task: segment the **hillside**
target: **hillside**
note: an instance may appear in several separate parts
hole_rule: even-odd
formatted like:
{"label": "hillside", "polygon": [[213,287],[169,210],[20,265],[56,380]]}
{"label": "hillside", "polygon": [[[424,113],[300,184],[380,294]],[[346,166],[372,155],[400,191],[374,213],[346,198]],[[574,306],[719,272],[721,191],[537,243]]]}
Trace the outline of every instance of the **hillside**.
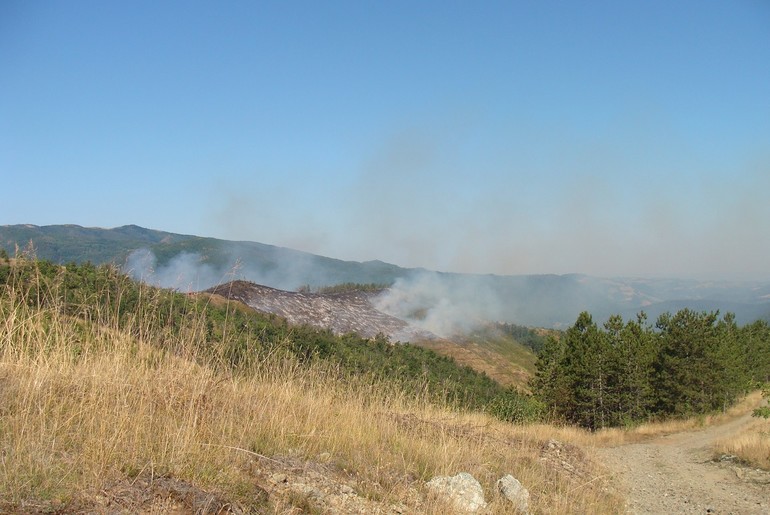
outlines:
{"label": "hillside", "polygon": [[419,347],[344,337],[304,327],[290,327],[282,321],[207,295],[185,295],[136,283],[111,268],[89,265],[60,267],[43,261],[0,260],[0,341],[0,450],[5,458],[0,473],[0,511],[12,513],[152,512],[195,513],[451,513],[453,504],[427,487],[430,478],[467,472],[478,479],[490,511],[513,514],[516,508],[496,490],[497,479],[511,473],[529,489],[531,511],[553,513],[616,512],[620,504],[592,453],[569,441],[583,438],[581,434],[550,427],[513,425],[489,416],[513,405],[520,416],[529,402],[481,375]]}
{"label": "hillside", "polygon": [[382,311],[441,336],[452,331],[457,320],[508,322],[531,327],[565,328],[570,326],[582,311],[589,311],[599,320],[606,320],[611,314],[620,313],[627,319],[644,309],[653,321],[660,313],[689,307],[696,310],[734,312],[738,323],[745,324],[760,318],[770,319],[770,283],[758,281],[734,282],[667,279],[600,278],[576,274],[503,276],[443,273],[404,268],[378,261],[360,262],[344,261],[255,242],[239,242],[176,234],[130,226],[108,229],[86,228],[70,225],[44,226],[13,225],[0,227],[0,246],[13,256],[17,248],[26,249],[31,241],[37,257],[60,263],[74,262],[115,263],[134,277],[156,285],[187,291],[198,291],[233,280],[244,280],[288,291],[307,285],[313,287],[349,283],[390,284],[394,298],[390,309],[383,307]]}
{"label": "hillside", "polygon": [[31,225],[0,226],[0,246],[13,256],[17,247],[23,250],[31,243],[38,258],[61,263],[89,261],[94,264],[116,264],[138,278],[146,279],[160,286],[191,290],[202,290],[233,278],[243,278],[278,288],[295,289],[302,285],[322,286],[347,282],[364,283],[390,283],[409,272],[405,269],[377,261],[362,263],[337,260],[290,249],[254,242],[231,241],[195,236],[175,234],[128,225],[112,229],[86,228],[74,225],[35,226]]}
{"label": "hillside", "polygon": [[394,341],[412,342],[438,338],[435,334],[417,328],[400,319],[377,310],[374,306],[375,298],[385,292],[365,292],[355,291],[329,294],[321,293],[289,292],[244,281],[234,281],[205,290],[206,292],[220,295],[227,298],[240,301],[259,312],[278,315],[294,325],[306,325],[329,330],[338,335],[353,333],[365,338],[373,338],[381,334]]}
{"label": "hillside", "polygon": [[329,330],[338,336],[353,333],[364,338],[386,337],[392,342],[409,342],[452,358],[460,364],[484,373],[504,385],[513,385],[527,391],[527,383],[534,373],[535,356],[531,348],[527,348],[514,338],[490,325],[480,325],[471,332],[455,332],[443,338],[417,325],[381,311],[381,297],[391,295],[387,289],[378,291],[350,291],[334,293],[289,292],[244,281],[233,281],[210,289],[205,292],[241,302],[258,312],[280,316],[296,327],[304,325]]}

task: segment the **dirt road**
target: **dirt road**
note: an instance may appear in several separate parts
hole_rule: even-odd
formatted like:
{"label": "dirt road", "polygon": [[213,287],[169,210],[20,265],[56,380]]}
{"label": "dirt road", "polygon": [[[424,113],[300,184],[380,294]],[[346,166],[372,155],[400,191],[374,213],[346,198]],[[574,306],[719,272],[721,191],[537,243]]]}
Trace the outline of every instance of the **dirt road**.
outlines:
{"label": "dirt road", "polygon": [[611,471],[620,488],[624,489],[627,501],[627,512],[634,514],[688,514],[693,513],[736,514],[770,514],[770,473],[743,467],[731,461],[714,462],[710,446],[715,440],[726,437],[751,421],[749,414],[726,423],[696,431],[689,431],[660,437],[641,443],[623,445],[611,448],[599,449],[599,454]]}

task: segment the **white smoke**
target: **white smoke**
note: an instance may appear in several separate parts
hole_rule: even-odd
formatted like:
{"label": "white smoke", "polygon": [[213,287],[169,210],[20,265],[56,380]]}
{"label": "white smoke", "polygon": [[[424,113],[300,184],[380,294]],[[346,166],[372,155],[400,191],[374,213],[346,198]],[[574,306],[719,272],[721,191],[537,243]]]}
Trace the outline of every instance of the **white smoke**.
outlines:
{"label": "white smoke", "polygon": [[279,289],[291,291],[305,285],[326,286],[342,282],[337,278],[329,276],[314,260],[314,256],[304,253],[286,250],[262,262],[257,260],[250,263],[241,261],[241,252],[233,251],[217,259],[218,265],[211,264],[205,255],[195,252],[180,252],[162,265],[153,251],[145,248],[132,251],[127,258],[122,270],[134,279],[150,285],[186,292],[201,291],[234,280],[244,280]]}
{"label": "white smoke", "polygon": [[482,323],[500,319],[503,311],[500,300],[497,295],[481,276],[451,276],[437,273],[423,272],[407,278],[398,279],[388,291],[376,299],[375,306],[379,310],[407,321],[420,328],[431,332],[439,336],[446,337],[468,332]]}
{"label": "white smoke", "polygon": [[227,276],[233,274],[225,270],[218,270],[213,266],[206,263],[201,255],[197,253],[180,252],[167,263],[158,267],[157,258],[153,252],[145,248],[130,252],[123,271],[136,280],[155,286],[174,289],[185,292],[199,291],[227,281]]}

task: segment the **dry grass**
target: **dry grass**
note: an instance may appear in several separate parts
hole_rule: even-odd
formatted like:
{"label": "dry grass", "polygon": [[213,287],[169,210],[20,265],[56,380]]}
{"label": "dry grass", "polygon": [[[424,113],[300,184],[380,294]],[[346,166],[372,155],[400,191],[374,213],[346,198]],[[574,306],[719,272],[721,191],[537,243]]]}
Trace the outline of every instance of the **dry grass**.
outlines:
{"label": "dry grass", "polygon": [[200,345],[203,331],[191,330],[184,339],[164,341],[161,333],[144,342],[112,327],[64,317],[58,309],[34,310],[27,308],[23,299],[0,295],[0,460],[0,509],[25,511],[24,506],[78,506],[110,485],[150,477],[174,477],[216,492],[257,512],[280,512],[282,505],[253,495],[259,478],[254,465],[291,457],[309,462],[328,461],[330,472],[353,481],[359,494],[383,503],[405,503],[409,512],[440,513],[443,507],[427,498],[422,485],[434,475],[470,472],[483,484],[495,512],[505,513],[505,506],[492,495],[497,478],[510,472],[531,490],[533,511],[548,513],[617,513],[622,501],[609,492],[604,473],[589,453],[572,444],[589,438],[580,431],[543,426],[515,427],[478,414],[460,414],[420,399],[408,398],[397,389],[362,377],[340,377],[339,371],[322,366],[304,367],[286,356],[274,355],[254,367],[250,375],[233,375],[184,357]]}
{"label": "dry grass", "polygon": [[[750,466],[770,471],[770,419],[756,418],[739,433],[728,438],[720,440],[715,443],[714,450],[715,457],[718,458],[723,455],[732,455],[737,457],[739,461]],[[757,391],[753,396],[754,403],[749,407],[757,407],[760,395]]]}
{"label": "dry grass", "polygon": [[758,419],[750,425],[746,427],[745,431],[729,439],[718,441],[715,446],[715,453],[717,457],[727,454],[736,456],[740,461],[753,467],[770,470],[770,420],[762,419]]}
{"label": "dry grass", "polygon": [[651,422],[638,425],[631,428],[609,428],[598,431],[590,437],[594,444],[602,446],[614,446],[637,442],[656,437],[705,427],[723,423],[745,414],[757,406],[761,399],[761,394],[757,391],[748,395],[739,402],[722,413],[684,419],[671,419],[658,422]]}

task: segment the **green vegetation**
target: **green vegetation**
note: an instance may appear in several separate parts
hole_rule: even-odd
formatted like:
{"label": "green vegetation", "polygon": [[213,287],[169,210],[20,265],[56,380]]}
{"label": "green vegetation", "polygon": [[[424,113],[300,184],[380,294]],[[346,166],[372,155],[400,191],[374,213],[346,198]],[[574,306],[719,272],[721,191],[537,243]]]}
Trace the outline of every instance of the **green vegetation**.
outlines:
{"label": "green vegetation", "polygon": [[280,285],[284,288],[293,288],[298,284],[308,284],[323,277],[323,284],[336,284],[348,282],[390,284],[408,271],[397,266],[377,261],[358,263],[338,260],[256,242],[233,241],[164,232],[130,225],[109,229],[80,227],[76,225],[35,226],[31,225],[0,226],[0,247],[13,256],[20,250],[26,252],[31,256],[61,264],[72,262],[81,263],[124,265],[132,252],[141,249],[149,250],[156,260],[155,266],[161,267],[171,264],[175,257],[182,255],[195,256],[197,264],[210,266],[219,274],[237,273],[243,269],[255,277],[293,277],[297,282],[290,285]]}
{"label": "green vegetation", "polygon": [[[768,419],[770,418],[770,407],[766,405],[755,409],[752,416]],[[765,399],[770,398],[770,383],[765,383],[762,389],[762,394]]]}
{"label": "green vegetation", "polygon": [[[307,366],[320,362],[326,363],[342,377],[352,374],[369,377],[371,381],[388,382],[412,396],[428,396],[432,401],[461,410],[484,410],[491,406],[507,420],[516,420],[515,416],[500,410],[500,398],[510,399],[520,394],[505,389],[486,375],[466,366],[459,366],[453,359],[424,348],[408,344],[392,344],[383,336],[370,340],[351,334],[342,336],[307,326],[290,326],[282,319],[245,309],[236,309],[232,304],[211,302],[207,295],[186,295],[169,290],[154,288],[137,283],[110,266],[96,266],[90,263],[61,266],[47,261],[19,259],[0,265],[0,285],[5,287],[4,292],[25,290],[24,297],[30,308],[39,309],[54,307],[73,319],[102,325],[126,332],[142,341],[157,341],[157,334],[168,335],[163,341],[197,341],[195,349],[165,349],[178,353],[193,353],[197,360],[215,364],[219,371],[246,374],[269,355],[286,353]],[[521,396],[514,401],[523,406],[534,400]]]}
{"label": "green vegetation", "polygon": [[0,226],[0,246],[11,255],[15,255],[19,249],[32,251],[38,257],[58,263],[77,262],[90,262],[98,264],[111,263],[122,264],[131,251],[140,248],[147,248],[162,244],[167,245],[175,242],[195,238],[191,236],[176,235],[160,231],[155,231],[132,225],[112,229],[86,228],[74,225],[38,226],[24,225]]}
{"label": "green vegetation", "polygon": [[620,316],[611,316],[602,329],[592,319],[590,313],[581,313],[576,322],[561,338],[549,337],[539,356],[536,376],[532,383],[534,393],[547,407],[552,416],[590,429],[637,424],[652,419],[700,415],[726,409],[750,389],[751,384],[770,378],[770,327],[762,320],[743,327],[737,326],[733,315],[729,313],[720,319],[717,312],[698,313],[685,308],[673,315],[667,313],[660,316],[653,329],[647,322],[643,312],[634,320],[624,322]]}
{"label": "green vegetation", "polygon": [[298,288],[297,291],[303,293],[334,294],[338,294],[356,292],[365,292],[374,293],[379,292],[391,286],[393,283],[362,283],[347,282],[329,286],[322,286],[314,288],[309,285],[304,285]]}
{"label": "green vegetation", "polygon": [[521,344],[529,348],[538,355],[545,345],[547,338],[537,331],[529,327],[508,323],[499,323],[495,326],[505,334],[511,337]]}

